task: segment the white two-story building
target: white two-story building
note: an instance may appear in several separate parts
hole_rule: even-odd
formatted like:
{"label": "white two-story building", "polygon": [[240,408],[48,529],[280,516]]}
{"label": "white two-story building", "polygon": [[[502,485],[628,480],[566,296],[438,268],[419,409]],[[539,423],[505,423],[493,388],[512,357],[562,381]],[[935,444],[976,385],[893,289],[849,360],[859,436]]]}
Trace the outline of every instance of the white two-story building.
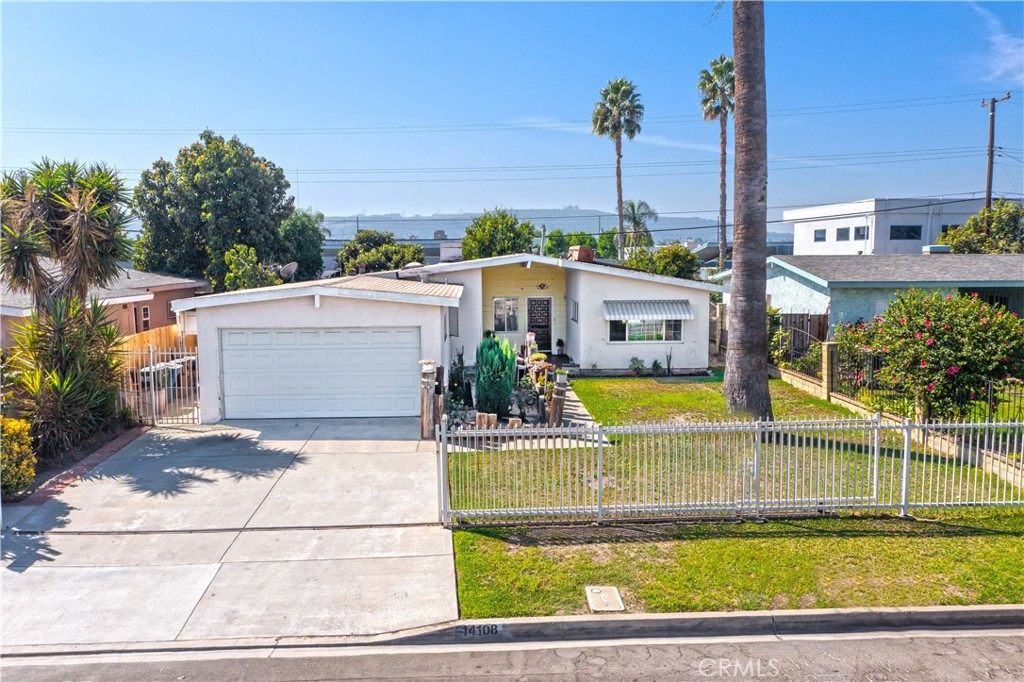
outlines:
{"label": "white two-story building", "polygon": [[783,220],[794,225],[793,255],[835,255],[920,254],[923,246],[935,244],[942,232],[960,225],[984,208],[984,198],[917,198],[883,199],[873,198],[852,202],[808,207],[784,211]]}

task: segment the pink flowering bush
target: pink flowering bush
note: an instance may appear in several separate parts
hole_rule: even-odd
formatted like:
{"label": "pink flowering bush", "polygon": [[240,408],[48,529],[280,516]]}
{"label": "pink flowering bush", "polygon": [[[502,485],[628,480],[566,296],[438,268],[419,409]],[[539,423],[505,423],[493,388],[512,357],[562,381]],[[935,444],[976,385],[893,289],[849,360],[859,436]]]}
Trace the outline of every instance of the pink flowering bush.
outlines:
{"label": "pink flowering bush", "polygon": [[1000,305],[987,303],[974,294],[949,296],[913,289],[902,293],[893,300],[883,315],[862,326],[838,327],[835,337],[841,347],[858,347],[871,352],[884,351],[886,361],[876,377],[878,382],[910,393],[924,413],[943,418],[957,416],[964,399],[969,394],[982,395],[988,381],[1024,377],[1024,322]]}

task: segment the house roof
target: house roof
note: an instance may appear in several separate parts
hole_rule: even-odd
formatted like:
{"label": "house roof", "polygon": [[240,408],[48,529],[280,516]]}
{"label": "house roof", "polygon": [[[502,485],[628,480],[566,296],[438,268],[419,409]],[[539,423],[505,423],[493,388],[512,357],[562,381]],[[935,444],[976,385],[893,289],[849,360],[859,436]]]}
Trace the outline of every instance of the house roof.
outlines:
{"label": "house roof", "polygon": [[[154,296],[149,292],[185,288],[201,288],[207,285],[206,280],[139,271],[122,263],[122,270],[116,280],[105,288],[94,287],[90,289],[89,296],[107,304],[146,300],[151,300]],[[31,310],[34,305],[32,295],[28,292],[13,290],[5,283],[3,287],[2,305],[5,314],[18,314],[16,310]],[[48,258],[43,258],[43,265],[52,274],[58,274],[59,270],[55,262]]]}
{"label": "house roof", "polygon": [[829,288],[906,287],[918,286],[931,287],[946,286],[969,287],[1024,287],[1024,254],[948,254],[883,255],[825,255],[773,256],[768,259],[769,268],[774,265],[798,274]]}
{"label": "house roof", "polygon": [[400,271],[396,274],[403,277],[419,277],[491,267],[518,264],[529,265],[534,263],[556,267],[595,273],[707,291],[720,292],[728,291],[725,287],[711,283],[663,276],[617,266],[582,262],[533,254],[514,254],[452,263],[441,263]]}
{"label": "house roof", "polygon": [[314,296],[361,299],[456,307],[462,294],[462,285],[399,279],[378,273],[340,278],[291,283],[215,294],[172,302],[172,309],[176,312],[208,307],[213,307],[280,299]]}

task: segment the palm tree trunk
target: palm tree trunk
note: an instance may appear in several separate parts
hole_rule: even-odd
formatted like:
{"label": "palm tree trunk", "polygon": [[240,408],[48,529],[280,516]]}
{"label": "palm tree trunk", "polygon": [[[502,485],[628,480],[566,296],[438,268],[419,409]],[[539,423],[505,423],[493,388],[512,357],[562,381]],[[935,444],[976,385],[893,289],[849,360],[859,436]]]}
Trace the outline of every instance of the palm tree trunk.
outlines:
{"label": "palm tree trunk", "polygon": [[719,223],[718,237],[719,241],[719,254],[718,265],[719,269],[724,269],[725,265],[727,248],[726,220],[727,210],[727,188],[726,184],[727,164],[727,128],[728,112],[723,110],[720,116],[720,200]]}
{"label": "palm tree trunk", "polygon": [[766,247],[767,189],[767,127],[764,38],[764,7],[761,1],[741,0],[733,3],[733,32],[735,63],[735,110],[734,229],[733,265],[729,314],[729,341],[727,350],[723,392],[731,411],[763,419],[772,419],[772,411],[767,372]]}
{"label": "palm tree trunk", "polygon": [[616,158],[616,176],[617,198],[617,247],[619,260],[625,259],[625,236],[623,214],[623,203],[622,180],[621,168],[622,146],[621,132],[616,134],[615,140]]}

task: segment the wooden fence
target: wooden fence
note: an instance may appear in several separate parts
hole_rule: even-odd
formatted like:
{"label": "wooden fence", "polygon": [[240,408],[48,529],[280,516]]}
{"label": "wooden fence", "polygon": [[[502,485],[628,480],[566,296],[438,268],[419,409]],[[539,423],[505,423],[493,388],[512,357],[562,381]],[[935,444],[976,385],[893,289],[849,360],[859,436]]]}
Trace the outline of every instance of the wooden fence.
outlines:
{"label": "wooden fence", "polygon": [[125,336],[121,350],[128,352],[140,352],[145,351],[151,346],[162,351],[177,348],[190,351],[194,351],[196,347],[196,335],[181,335],[177,325],[168,325],[131,335]]}

